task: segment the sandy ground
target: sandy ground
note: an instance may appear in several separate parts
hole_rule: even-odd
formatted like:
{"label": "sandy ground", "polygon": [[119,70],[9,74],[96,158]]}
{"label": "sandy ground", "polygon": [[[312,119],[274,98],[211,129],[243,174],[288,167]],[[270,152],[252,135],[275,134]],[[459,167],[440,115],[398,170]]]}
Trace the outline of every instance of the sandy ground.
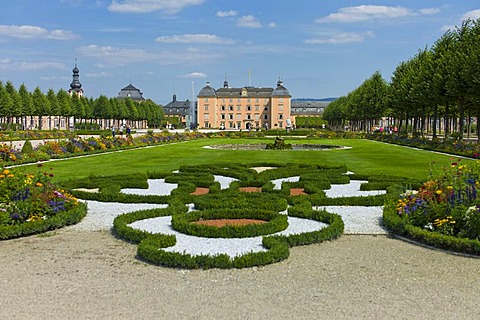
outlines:
{"label": "sandy ground", "polygon": [[145,263],[135,257],[136,246],[113,237],[109,231],[83,232],[68,228],[41,235],[0,242],[0,319],[230,319],[480,319],[480,259],[463,257],[421,247],[382,235],[374,236],[346,235],[332,242],[293,248],[289,260],[263,267],[237,270],[182,270],[159,267]]}

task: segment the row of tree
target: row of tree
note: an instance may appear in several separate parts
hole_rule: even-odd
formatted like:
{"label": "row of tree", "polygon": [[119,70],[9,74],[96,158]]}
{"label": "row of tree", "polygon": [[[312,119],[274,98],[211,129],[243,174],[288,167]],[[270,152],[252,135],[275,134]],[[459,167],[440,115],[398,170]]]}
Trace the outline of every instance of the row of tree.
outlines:
{"label": "row of tree", "polygon": [[[136,102],[129,98],[123,99],[109,98],[103,95],[95,99],[78,96],[75,94],[71,95],[63,89],[56,91],[49,89],[45,95],[38,86],[34,91],[30,92],[23,83],[17,91],[14,85],[9,81],[4,84],[0,80],[0,123],[3,122],[5,126],[12,124],[21,124],[30,123],[25,119],[35,117],[55,117],[74,118],[74,123],[91,121],[101,119],[110,119],[120,121],[147,121],[149,127],[158,127],[164,115],[162,106],[159,105],[150,100],[142,102]],[[42,121],[38,121],[41,127]]]}
{"label": "row of tree", "polygon": [[[323,115],[331,127],[337,129],[349,128],[368,131],[377,125],[398,127],[399,132],[423,135],[428,133],[436,137],[442,131],[445,137],[455,134],[460,139],[464,132],[470,132],[466,127],[472,126],[472,120],[480,118],[480,20],[465,20],[461,26],[448,31],[429,48],[421,50],[412,58],[399,64],[396,68],[390,82],[385,81],[378,71],[353,91],[329,104]],[[477,134],[480,126],[476,126]]]}

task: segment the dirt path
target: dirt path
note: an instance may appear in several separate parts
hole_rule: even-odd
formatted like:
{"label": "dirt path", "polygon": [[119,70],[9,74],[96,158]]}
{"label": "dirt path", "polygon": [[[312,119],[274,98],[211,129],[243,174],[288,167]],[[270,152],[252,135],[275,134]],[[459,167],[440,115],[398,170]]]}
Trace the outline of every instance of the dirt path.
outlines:
{"label": "dirt path", "polygon": [[326,319],[480,319],[480,287],[479,283],[480,259],[466,258],[424,248],[384,236],[344,236],[332,242],[293,248],[289,260],[263,267],[238,270],[183,270],[164,268],[148,264],[135,258],[136,246],[115,238],[108,232],[80,232],[67,229],[51,233],[47,236],[36,236],[0,242],[0,319],[62,319]]}

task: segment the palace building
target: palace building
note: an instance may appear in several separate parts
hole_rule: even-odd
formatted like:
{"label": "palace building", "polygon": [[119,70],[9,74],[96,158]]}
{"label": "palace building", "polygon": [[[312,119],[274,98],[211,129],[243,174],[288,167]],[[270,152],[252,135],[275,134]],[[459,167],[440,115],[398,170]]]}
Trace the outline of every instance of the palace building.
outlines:
{"label": "palace building", "polygon": [[196,102],[190,101],[188,99],[184,101],[177,100],[176,94],[173,94],[173,100],[163,107],[165,117],[170,118],[174,118],[174,117],[178,118],[179,123],[185,127],[191,129],[196,128],[197,119],[196,118]]}
{"label": "palace building", "polygon": [[130,83],[130,84],[123,88],[121,90],[118,94],[117,98],[120,99],[130,98],[134,101],[140,102],[145,101],[145,97],[144,99],[143,94],[139,89],[135,87]]}
{"label": "palace building", "polygon": [[216,89],[210,86],[209,81],[200,91],[198,95],[198,108],[197,115],[199,128],[242,129],[250,130],[262,128],[267,129],[274,128],[290,128],[294,120],[291,114],[291,95],[281,80],[278,80],[276,88],[247,86],[234,88],[229,86],[226,79],[222,88]]}

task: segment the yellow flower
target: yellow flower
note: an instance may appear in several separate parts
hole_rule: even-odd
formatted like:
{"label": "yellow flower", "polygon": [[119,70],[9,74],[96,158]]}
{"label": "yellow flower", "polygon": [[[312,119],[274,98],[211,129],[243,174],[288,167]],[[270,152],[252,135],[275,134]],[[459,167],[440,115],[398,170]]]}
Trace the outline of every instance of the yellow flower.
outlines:
{"label": "yellow flower", "polygon": [[11,172],[7,169],[3,169],[5,170],[3,171],[4,175],[7,175]]}
{"label": "yellow flower", "polygon": [[452,190],[454,188],[451,186],[447,186],[447,190]]}
{"label": "yellow flower", "polygon": [[443,194],[442,193],[442,190],[438,190],[435,192],[439,195]]}
{"label": "yellow flower", "polygon": [[37,181],[36,186],[39,187],[43,186],[43,184],[39,182],[38,183]]}

